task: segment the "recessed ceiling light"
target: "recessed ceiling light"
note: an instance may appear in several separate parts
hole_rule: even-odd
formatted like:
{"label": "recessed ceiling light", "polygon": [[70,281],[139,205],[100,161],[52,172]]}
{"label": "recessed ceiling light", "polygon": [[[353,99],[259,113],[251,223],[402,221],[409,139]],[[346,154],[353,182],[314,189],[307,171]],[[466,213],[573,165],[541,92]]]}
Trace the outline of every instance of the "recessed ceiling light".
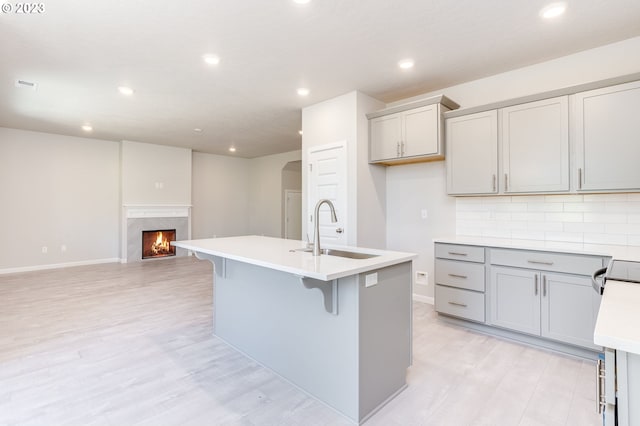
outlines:
{"label": "recessed ceiling light", "polygon": [[234,146],[230,146],[232,147],[229,147],[229,151],[232,152],[236,152],[236,148]]}
{"label": "recessed ceiling light", "polygon": [[563,2],[559,2],[557,3],[552,3],[546,6],[540,10],[539,15],[543,18],[548,19],[552,19],[558,17],[563,14],[566,10],[567,5]]}
{"label": "recessed ceiling light", "polygon": [[308,4],[311,0],[293,0],[293,2],[297,4],[302,5]]}
{"label": "recessed ceiling light", "polygon": [[409,69],[413,67],[414,65],[414,61],[411,59],[405,59],[398,62],[398,66],[403,69]]}
{"label": "recessed ceiling light", "polygon": [[83,131],[87,132],[91,132],[93,129],[94,128],[90,125],[86,124],[85,125],[81,125],[83,126],[81,127]]}
{"label": "recessed ceiling light", "polygon": [[303,135],[303,131],[301,130],[298,131],[299,135]]}
{"label": "recessed ceiling light", "polygon": [[310,93],[309,89],[305,88],[298,88],[297,90],[297,94],[301,96],[306,96]]}
{"label": "recessed ceiling light", "polygon": [[121,94],[129,96],[133,94],[134,92],[134,90],[132,88],[124,86],[120,86],[119,88],[118,86],[118,90]]}
{"label": "recessed ceiling light", "polygon": [[203,57],[204,62],[210,65],[217,65],[220,63],[220,59],[218,56],[210,54],[204,54]]}
{"label": "recessed ceiling light", "polygon": [[202,131],[202,129],[200,128],[194,128],[193,131],[197,133],[201,133]]}

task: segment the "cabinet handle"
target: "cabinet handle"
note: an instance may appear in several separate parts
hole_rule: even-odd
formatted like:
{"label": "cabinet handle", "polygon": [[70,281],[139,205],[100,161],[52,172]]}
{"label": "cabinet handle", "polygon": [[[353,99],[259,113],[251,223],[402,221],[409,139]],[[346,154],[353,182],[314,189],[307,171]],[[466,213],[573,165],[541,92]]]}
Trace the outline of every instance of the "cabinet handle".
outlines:
{"label": "cabinet handle", "polygon": [[554,262],[544,261],[529,260],[526,262],[533,264],[547,265],[550,266],[554,264]]}
{"label": "cabinet handle", "polygon": [[467,307],[467,305],[462,303],[454,302],[449,301],[448,303],[455,306],[466,307]]}
{"label": "cabinet handle", "polygon": [[546,297],[547,289],[547,284],[546,275],[543,275],[542,280],[542,291],[543,297]]}
{"label": "cabinet handle", "polygon": [[496,176],[497,175],[493,174],[492,181],[492,191],[495,192],[496,192]]}
{"label": "cabinet handle", "polygon": [[538,294],[538,277],[537,273],[534,277],[534,281],[535,285],[534,295],[537,296]]}
{"label": "cabinet handle", "polygon": [[403,140],[401,143],[401,156],[404,156],[405,154],[405,144]]}
{"label": "cabinet handle", "polygon": [[505,191],[508,191],[508,175],[506,172],[504,176],[505,186]]}
{"label": "cabinet handle", "polygon": [[398,141],[397,144],[397,156],[400,157],[400,141]]}
{"label": "cabinet handle", "polygon": [[597,385],[596,390],[597,392],[596,397],[597,411],[601,415],[606,405],[605,384],[606,377],[605,368],[605,363],[602,359],[598,359],[597,364],[596,375],[596,379]]}
{"label": "cabinet handle", "polygon": [[582,168],[578,168],[578,189],[582,189]]}
{"label": "cabinet handle", "polygon": [[449,273],[448,276],[458,278],[466,279],[469,278],[465,275],[453,274]]}
{"label": "cabinet handle", "polygon": [[459,252],[455,252],[449,251],[448,254],[450,255],[465,256],[469,255],[467,253]]}

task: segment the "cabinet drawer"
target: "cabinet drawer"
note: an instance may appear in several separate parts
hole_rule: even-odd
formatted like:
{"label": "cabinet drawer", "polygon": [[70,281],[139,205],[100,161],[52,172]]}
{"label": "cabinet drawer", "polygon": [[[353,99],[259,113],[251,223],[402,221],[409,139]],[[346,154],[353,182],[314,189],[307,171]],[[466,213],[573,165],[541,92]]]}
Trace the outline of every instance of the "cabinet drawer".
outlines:
{"label": "cabinet drawer", "polygon": [[483,292],[485,291],[485,268],[483,264],[440,259],[436,259],[435,266],[435,283],[455,287]]}
{"label": "cabinet drawer", "polygon": [[491,249],[491,264],[548,271],[569,273],[583,275],[590,275],[597,269],[602,268],[603,262],[603,258],[596,256],[589,256],[555,253],[540,251],[511,250],[501,249]]}
{"label": "cabinet drawer", "polygon": [[484,294],[472,291],[435,285],[435,309],[438,312],[479,322],[485,322],[485,303]]}
{"label": "cabinet drawer", "polygon": [[485,259],[485,252],[484,247],[436,243],[435,248],[435,256],[438,258],[458,260],[483,263]]}

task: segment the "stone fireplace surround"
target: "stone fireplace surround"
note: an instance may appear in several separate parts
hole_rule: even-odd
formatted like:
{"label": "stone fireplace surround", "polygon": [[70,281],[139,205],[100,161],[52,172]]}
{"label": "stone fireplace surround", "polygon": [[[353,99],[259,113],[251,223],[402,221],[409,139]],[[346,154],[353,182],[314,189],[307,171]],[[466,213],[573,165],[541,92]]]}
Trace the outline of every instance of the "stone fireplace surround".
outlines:
{"label": "stone fireplace surround", "polygon": [[[124,263],[142,261],[142,230],[170,229],[176,229],[176,240],[181,240],[190,239],[191,231],[191,206],[187,205],[125,205],[123,208],[121,262]],[[178,248],[176,251],[176,256],[186,256],[188,251]],[[157,259],[145,259],[145,261],[163,259],[162,257]]]}

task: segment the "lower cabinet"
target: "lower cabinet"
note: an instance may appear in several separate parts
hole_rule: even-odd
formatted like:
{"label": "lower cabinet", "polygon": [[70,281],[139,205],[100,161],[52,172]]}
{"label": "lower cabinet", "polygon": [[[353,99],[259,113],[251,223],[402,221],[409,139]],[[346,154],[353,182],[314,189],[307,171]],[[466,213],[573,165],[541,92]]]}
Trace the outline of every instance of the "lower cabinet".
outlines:
{"label": "lower cabinet", "polygon": [[597,351],[603,350],[592,342],[601,296],[591,286],[591,274],[605,264],[608,259],[602,256],[505,248],[496,248],[436,243],[435,276],[435,310],[439,313],[570,345]]}
{"label": "lower cabinet", "polygon": [[585,276],[552,273],[505,267],[491,267],[489,289],[490,306],[488,324],[588,348],[601,349],[593,343],[593,334],[599,306],[600,297],[592,288],[590,278]]}
{"label": "lower cabinet", "polygon": [[459,317],[473,321],[480,322],[485,322],[485,302],[484,293],[449,287],[440,285],[436,285],[435,290],[435,307],[436,311],[450,315]]}

